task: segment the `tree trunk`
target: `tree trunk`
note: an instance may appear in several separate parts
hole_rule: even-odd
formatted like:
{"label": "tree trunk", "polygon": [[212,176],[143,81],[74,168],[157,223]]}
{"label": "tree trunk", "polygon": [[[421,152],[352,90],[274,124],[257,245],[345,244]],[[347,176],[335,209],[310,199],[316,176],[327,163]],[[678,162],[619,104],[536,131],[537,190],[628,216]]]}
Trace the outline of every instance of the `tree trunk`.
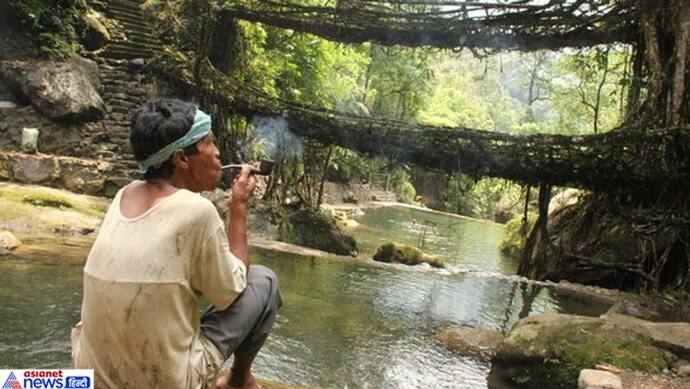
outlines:
{"label": "tree trunk", "polygon": [[319,209],[322,203],[322,199],[325,181],[326,181],[326,176],[329,164],[334,150],[334,146],[329,147],[327,155],[325,160],[323,169],[319,186],[316,207],[317,211]]}
{"label": "tree trunk", "polygon": [[530,278],[539,278],[545,273],[545,269],[548,253],[549,238],[548,235],[548,207],[551,195],[551,184],[541,184],[539,192],[539,211],[537,219],[529,235],[519,261],[518,270],[518,274]]}
{"label": "tree trunk", "polygon": [[673,83],[668,106],[668,126],[676,126],[684,123],[684,117],[688,116],[689,111],[687,105],[690,100],[686,95],[688,65],[690,61],[690,51],[688,47],[690,39],[690,0],[680,0],[675,30],[675,51],[674,55],[675,69],[673,77]]}
{"label": "tree trunk", "polygon": [[598,86],[594,106],[594,134],[598,133],[598,126],[599,116],[601,108],[601,97],[603,86],[605,85],[608,73],[609,73],[609,51],[607,48],[605,56],[604,71],[601,81]]}

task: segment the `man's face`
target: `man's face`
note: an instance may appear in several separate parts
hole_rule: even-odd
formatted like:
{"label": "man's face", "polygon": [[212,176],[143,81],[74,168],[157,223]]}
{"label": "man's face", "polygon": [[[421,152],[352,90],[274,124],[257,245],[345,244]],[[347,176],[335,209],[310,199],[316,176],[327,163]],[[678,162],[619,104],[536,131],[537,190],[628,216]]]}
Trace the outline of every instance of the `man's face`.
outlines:
{"label": "man's face", "polygon": [[187,188],[195,192],[212,190],[218,187],[221,176],[221,164],[219,151],[214,142],[213,134],[210,134],[196,144],[198,154],[194,155],[188,155],[187,158],[190,188]]}

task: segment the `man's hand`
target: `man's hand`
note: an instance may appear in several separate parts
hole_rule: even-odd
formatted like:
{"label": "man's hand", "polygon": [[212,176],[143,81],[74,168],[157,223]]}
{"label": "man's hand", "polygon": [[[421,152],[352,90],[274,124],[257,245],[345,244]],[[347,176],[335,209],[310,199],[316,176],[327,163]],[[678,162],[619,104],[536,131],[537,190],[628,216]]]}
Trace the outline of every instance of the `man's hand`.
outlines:
{"label": "man's hand", "polygon": [[253,193],[256,183],[256,179],[252,173],[253,166],[249,165],[244,165],[240,173],[233,183],[231,198],[228,204],[229,223],[227,233],[231,252],[244,263],[248,270],[251,264],[249,254],[249,250],[247,242],[247,204]]}
{"label": "man's hand", "polygon": [[240,173],[234,181],[232,187],[232,194],[229,206],[234,206],[245,205],[251,197],[256,186],[256,179],[252,172],[255,166],[249,165],[244,165]]}

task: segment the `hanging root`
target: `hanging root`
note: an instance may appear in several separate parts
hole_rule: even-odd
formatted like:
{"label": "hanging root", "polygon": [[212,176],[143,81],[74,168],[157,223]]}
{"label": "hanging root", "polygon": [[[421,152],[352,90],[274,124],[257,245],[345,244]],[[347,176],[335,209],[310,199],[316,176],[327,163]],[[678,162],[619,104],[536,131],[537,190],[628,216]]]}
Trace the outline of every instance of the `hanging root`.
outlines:
{"label": "hanging root", "polygon": [[[687,199],[680,195],[663,205],[659,202],[652,204],[640,204],[613,195],[591,194],[580,200],[578,204],[565,208],[551,216],[549,227],[549,256],[540,258],[545,261],[544,266],[533,268],[531,276],[538,279],[567,280],[589,284],[646,292],[657,292],[667,290],[690,290],[690,216]],[[533,258],[529,258],[530,264],[539,263]]]}

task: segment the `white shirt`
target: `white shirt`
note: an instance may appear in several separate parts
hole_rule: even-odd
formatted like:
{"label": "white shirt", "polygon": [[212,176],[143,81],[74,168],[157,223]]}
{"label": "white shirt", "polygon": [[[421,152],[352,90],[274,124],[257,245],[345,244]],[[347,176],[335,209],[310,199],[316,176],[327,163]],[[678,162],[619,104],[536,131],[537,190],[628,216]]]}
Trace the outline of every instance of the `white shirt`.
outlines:
{"label": "white shirt", "polygon": [[224,358],[211,342],[200,334],[200,310],[198,296],[202,295],[220,311],[229,306],[246,287],[246,266],[231,253],[223,223],[211,202],[195,193],[181,189],[167,197],[136,218],[124,218],[119,211],[123,189],[118,192],[107,213],[84,268],[84,292],[80,323],[72,330],[72,354],[75,368],[94,368],[96,388],[175,388],[184,389],[208,387]]}

